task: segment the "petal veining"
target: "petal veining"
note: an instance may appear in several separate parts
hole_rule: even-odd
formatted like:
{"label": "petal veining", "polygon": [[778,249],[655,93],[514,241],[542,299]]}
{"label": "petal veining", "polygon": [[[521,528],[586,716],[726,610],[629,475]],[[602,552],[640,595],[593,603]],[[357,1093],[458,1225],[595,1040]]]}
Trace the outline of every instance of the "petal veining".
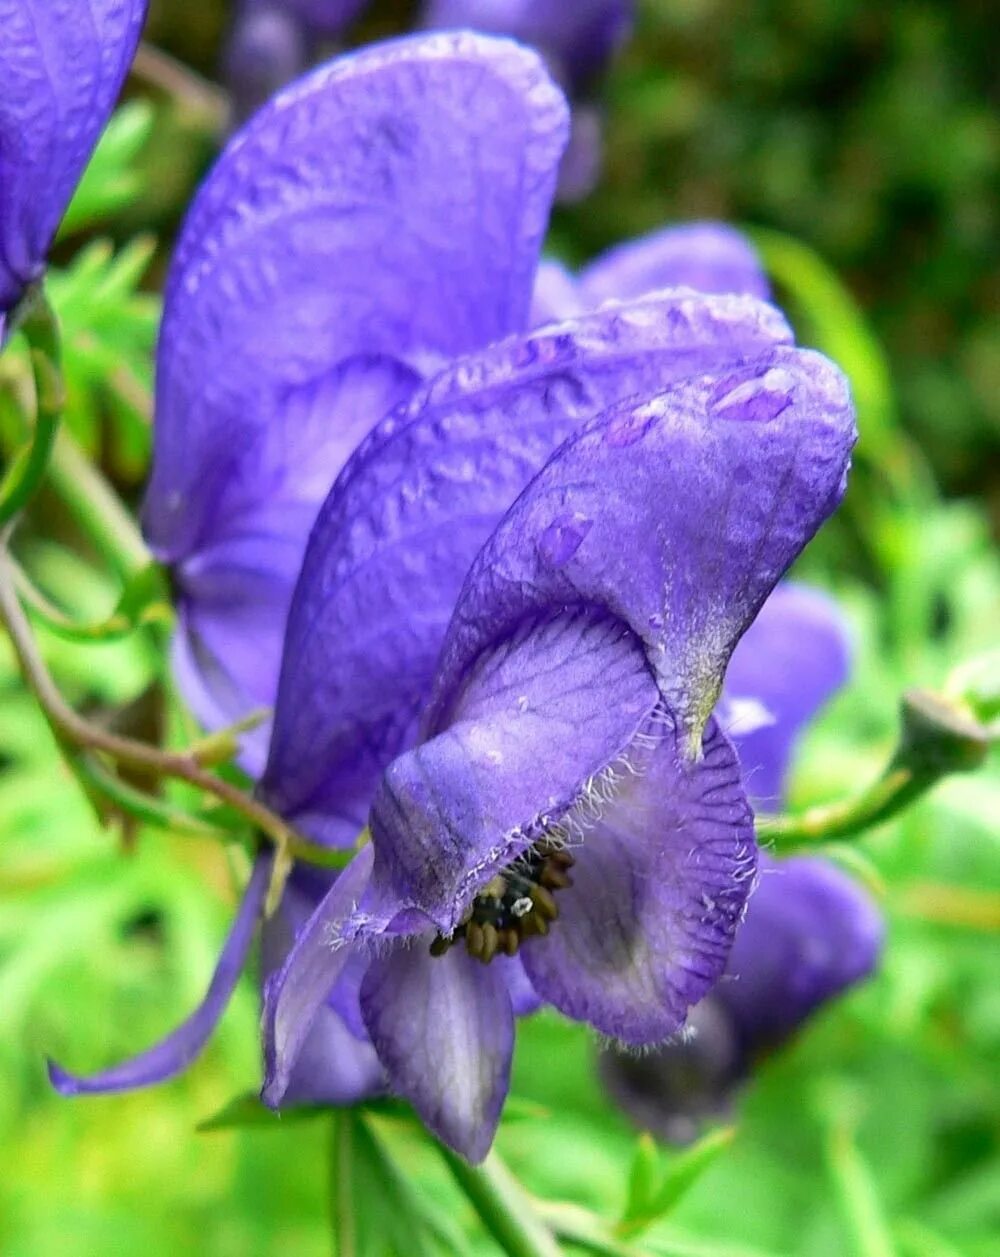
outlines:
{"label": "petal veining", "polygon": [[234,475],[233,465],[280,413],[284,395],[359,355],[391,355],[420,371],[444,357],[476,348],[523,326],[566,128],[566,106],[535,55],[508,42],[466,34],[438,34],[392,41],[334,60],[283,90],[235,136],[198,194],[181,233],[168,280],[159,348],[154,467],[144,513],[149,539],[163,558],[180,559],[205,542],[219,488]]}
{"label": "petal veining", "polygon": [[373,959],[361,987],[362,1011],[378,1056],[385,1067],[392,1089],[410,1101],[430,1130],[472,1162],[481,1161],[491,1146],[508,1088],[514,1035],[514,1020],[507,984],[499,966],[484,967],[457,949],[443,958],[432,957],[419,938],[413,946],[399,945]]}
{"label": "petal veining", "polygon": [[38,278],[62,217],[111,112],[133,58],[146,15],[147,0],[0,0],[0,205],[0,333],[3,313],[15,304],[26,286]]}
{"label": "petal veining", "polygon": [[363,823],[374,787],[386,763],[412,743],[452,608],[477,552],[513,501],[561,441],[611,404],[634,394],[649,395],[682,378],[745,361],[791,336],[783,318],[772,307],[745,297],[711,297],[679,292],[613,308],[509,341],[484,354],[461,360],[423,387],[375,431],[346,466],[321,510],[309,545],[290,614],[265,793],[272,805],[322,840]]}
{"label": "petal veining", "polygon": [[568,836],[574,856],[572,887],[559,894],[559,915],[546,938],[527,940],[521,949],[526,972],[540,996],[574,1019],[586,1021],[607,1035],[638,1046],[661,1041],[681,1027],[689,1011],[721,977],[754,880],[756,856],[751,813],[743,793],[736,754],[713,721],[707,729],[699,759],[690,762],[669,719],[659,720],[619,765],[613,778],[606,778]]}

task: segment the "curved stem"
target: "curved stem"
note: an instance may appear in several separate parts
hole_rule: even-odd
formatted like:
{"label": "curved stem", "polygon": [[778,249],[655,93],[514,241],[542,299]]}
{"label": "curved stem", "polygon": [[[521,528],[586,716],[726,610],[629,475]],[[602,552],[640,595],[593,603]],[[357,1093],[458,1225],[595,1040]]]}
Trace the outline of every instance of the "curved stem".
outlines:
{"label": "curved stem", "polygon": [[61,371],[61,354],[58,321],[42,289],[39,285],[27,293],[15,314],[15,323],[27,339],[36,397],[35,423],[27,445],[16,454],[0,487],[0,527],[15,518],[31,500],[41,483],[50,459],[65,401],[65,388]]}
{"label": "curved stem", "polygon": [[989,933],[1000,933],[1000,893],[973,887],[921,881],[907,884],[900,888],[895,898],[897,909],[905,915],[925,922]]}
{"label": "curved stem", "polygon": [[168,604],[164,593],[162,600],[148,601],[137,611],[130,613],[122,611],[122,598],[110,614],[99,620],[82,623],[65,614],[32,580],[20,564],[10,554],[8,558],[13,570],[17,593],[31,614],[51,632],[70,641],[92,643],[115,640],[132,633],[141,625],[153,623],[168,625],[173,621],[173,609]]}
{"label": "curved stem", "polygon": [[878,780],[858,795],[831,803],[812,807],[797,815],[759,816],[756,825],[758,837],[782,844],[809,843],[855,836],[880,823],[889,819],[936,783],[937,777],[918,777],[913,770],[905,767],[889,768]]}
{"label": "curved stem", "polygon": [[486,1228],[509,1257],[561,1257],[562,1251],[551,1231],[540,1219],[531,1199],[496,1154],[492,1152],[482,1165],[472,1166],[442,1144],[439,1149],[459,1186],[472,1204]]}
{"label": "curved stem", "polygon": [[173,833],[196,837],[207,837],[222,841],[230,840],[233,835],[201,818],[190,814],[164,800],[129,785],[107,768],[96,757],[83,753],[72,757],[71,766],[85,788],[104,799],[108,800],[123,814]]}
{"label": "curved stem", "polygon": [[646,1257],[643,1252],[610,1232],[606,1223],[588,1210],[576,1205],[559,1202],[548,1202],[533,1197],[533,1202],[539,1214],[560,1239],[598,1257]]}
{"label": "curved stem", "polygon": [[331,852],[301,838],[277,815],[235,786],[205,770],[193,754],[166,751],[107,731],[84,720],[65,703],[42,660],[23,609],[15,591],[14,569],[4,545],[0,545],[0,617],[10,635],[23,677],[39,704],[59,745],[99,752],[120,764],[151,770],[157,775],[181,780],[217,798],[245,818],[262,835],[287,855],[312,862],[345,864],[351,853]]}
{"label": "curved stem", "polygon": [[133,518],[97,468],[87,459],[69,434],[62,431],[55,444],[49,466],[49,477],[60,497],[66,504],[82,528],[123,578],[133,576],[154,561]]}
{"label": "curved stem", "polygon": [[758,837],[784,844],[807,843],[855,836],[895,816],[949,774],[974,770],[982,764],[990,747],[991,732],[968,712],[942,696],[926,691],[912,690],[903,696],[901,733],[895,754],[879,778],[864,790],[848,799],[811,808],[798,815],[759,817],[756,825]]}

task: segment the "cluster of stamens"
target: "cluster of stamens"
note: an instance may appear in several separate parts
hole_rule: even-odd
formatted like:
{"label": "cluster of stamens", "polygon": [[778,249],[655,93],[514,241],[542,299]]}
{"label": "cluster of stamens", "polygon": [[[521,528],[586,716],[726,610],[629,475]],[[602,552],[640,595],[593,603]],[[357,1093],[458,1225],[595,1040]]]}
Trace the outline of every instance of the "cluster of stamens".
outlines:
{"label": "cluster of stamens", "polygon": [[464,919],[451,936],[437,935],[429,949],[434,956],[444,955],[459,939],[464,939],[467,953],[487,964],[498,954],[515,955],[525,938],[547,935],[559,912],[554,893],[573,885],[567,870],[575,863],[570,853],[543,840],[490,880],[477,895]]}

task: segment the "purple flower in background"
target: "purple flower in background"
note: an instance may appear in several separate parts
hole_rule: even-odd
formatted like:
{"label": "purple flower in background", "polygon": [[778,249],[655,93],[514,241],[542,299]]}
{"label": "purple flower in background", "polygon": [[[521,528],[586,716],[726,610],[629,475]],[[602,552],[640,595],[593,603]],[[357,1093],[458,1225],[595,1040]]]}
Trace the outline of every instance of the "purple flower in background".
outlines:
{"label": "purple flower in background", "polygon": [[771,290],[756,252],[742,233],[722,223],[696,222],[662,228],[604,252],[575,275],[557,261],[545,258],[538,269],[532,306],[533,321],[540,324],[574,316],[610,300],[630,300],[664,287],[690,287],[706,293],[741,293],[767,300]]}
{"label": "purple flower in background", "polygon": [[694,1139],[703,1121],[726,1114],[736,1093],[762,1055],[782,1045],[818,1010],[854,985],[870,976],[878,963],[883,939],[883,921],[871,898],[851,877],[820,857],[796,857],[781,861],[762,858],[760,879],[734,943],[724,977],[691,1014],[681,1037],[640,1057],[612,1047],[601,1054],[601,1074],[611,1096],[642,1128],[674,1143]]}
{"label": "purple flower in background", "polygon": [[[565,106],[531,52],[483,37],[438,35],[373,48],[317,72],[276,99],[233,142],[197,198],[177,249],[161,333],[156,458],[145,521],[160,555],[173,563],[180,608],[179,679],[209,725],[273,700],[282,628],[307,535],[323,496],[288,622],[274,733],[261,794],[298,829],[329,845],[350,845],[370,815],[373,841],[332,884],[297,870],[282,917],[265,927],[267,1099],[352,1097],[385,1086],[411,1099],[433,1130],[472,1158],[487,1150],[506,1090],[514,1016],[542,998],[631,1043],[663,1039],[720,975],[755,869],[751,822],[734,753],[711,714],[731,651],[782,573],[840,498],[854,430],[843,377],[821,357],[792,348],[790,330],[776,310],[708,275],[712,296],[673,288],[527,332],[538,254],[565,132]],[[95,1079],[53,1075],[64,1091],[132,1086],[174,1073],[197,1053],[227,999],[234,960],[260,907],[260,861],[206,1003],[165,1046]],[[741,287],[767,291],[758,270]],[[249,750],[262,763],[266,735]],[[648,287],[672,282],[662,267]]]}
{"label": "purple flower in background", "polygon": [[0,0],[0,320],[0,343],[7,318],[27,287],[41,277],[46,257],[64,213],[114,105],[134,54],[146,13],[146,0]]}
{"label": "purple flower in background", "polygon": [[627,37],[632,23],[634,5],[631,0],[576,0],[572,5],[560,0],[426,0],[423,23],[429,29],[468,29],[510,37],[539,50],[546,57],[555,75],[573,97],[586,92],[603,73],[612,56]]}
{"label": "purple flower in background", "polygon": [[250,3],[239,7],[223,48],[222,78],[229,92],[232,122],[239,123],[248,118],[282,87],[303,72],[312,60],[310,36],[299,17],[287,6],[279,3]]}
{"label": "purple flower in background", "polygon": [[596,183],[601,163],[602,131],[601,113],[592,99],[607,66],[631,30],[634,5],[631,0],[497,0],[428,0],[424,10],[423,26],[433,29],[471,29],[507,36],[538,49],[544,55],[551,70],[574,104],[570,140],[560,169],[559,192],[563,200],[577,200],[588,194]]}
{"label": "purple flower in background", "polygon": [[366,0],[243,0],[239,4],[225,45],[223,57],[223,77],[232,97],[232,115],[235,121],[242,122],[279,90],[317,60],[321,42],[341,35],[366,5]]}
{"label": "purple flower in background", "polygon": [[720,718],[739,751],[748,795],[756,811],[776,812],[784,805],[795,746],[814,717],[848,680],[851,663],[850,631],[835,600],[819,590],[789,582],[776,590],[733,655],[727,673]]}
{"label": "purple flower in background", "polygon": [[295,13],[317,34],[328,36],[336,36],[359,15],[370,0],[280,0],[284,7]]}
{"label": "purple flower in background", "polygon": [[[870,896],[843,872],[822,858],[800,857],[779,861],[761,856],[759,881],[733,945],[723,978],[691,1014],[683,1036],[641,1057],[610,1048],[601,1055],[601,1072],[611,1095],[639,1125],[678,1143],[694,1137],[702,1120],[725,1112],[736,1089],[762,1055],[786,1042],[819,1008],[873,972],[880,956],[884,924]],[[846,679],[850,660],[847,633],[835,604],[817,591],[787,584],[776,591],[737,648],[728,670],[720,715],[739,751],[747,791],[757,807],[771,811],[781,804],[794,742],[818,710]]]}

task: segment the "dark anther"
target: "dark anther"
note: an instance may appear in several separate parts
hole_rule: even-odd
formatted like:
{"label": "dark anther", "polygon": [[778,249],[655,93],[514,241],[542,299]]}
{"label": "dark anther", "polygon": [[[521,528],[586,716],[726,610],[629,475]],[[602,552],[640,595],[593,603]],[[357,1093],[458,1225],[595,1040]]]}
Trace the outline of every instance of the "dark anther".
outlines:
{"label": "dark anther", "polygon": [[573,885],[567,870],[574,864],[572,854],[543,840],[490,880],[477,895],[465,919],[450,937],[437,936],[430,945],[431,955],[444,955],[456,941],[464,939],[468,954],[488,964],[498,953],[514,956],[524,939],[535,936],[545,936],[560,914],[554,893]]}

